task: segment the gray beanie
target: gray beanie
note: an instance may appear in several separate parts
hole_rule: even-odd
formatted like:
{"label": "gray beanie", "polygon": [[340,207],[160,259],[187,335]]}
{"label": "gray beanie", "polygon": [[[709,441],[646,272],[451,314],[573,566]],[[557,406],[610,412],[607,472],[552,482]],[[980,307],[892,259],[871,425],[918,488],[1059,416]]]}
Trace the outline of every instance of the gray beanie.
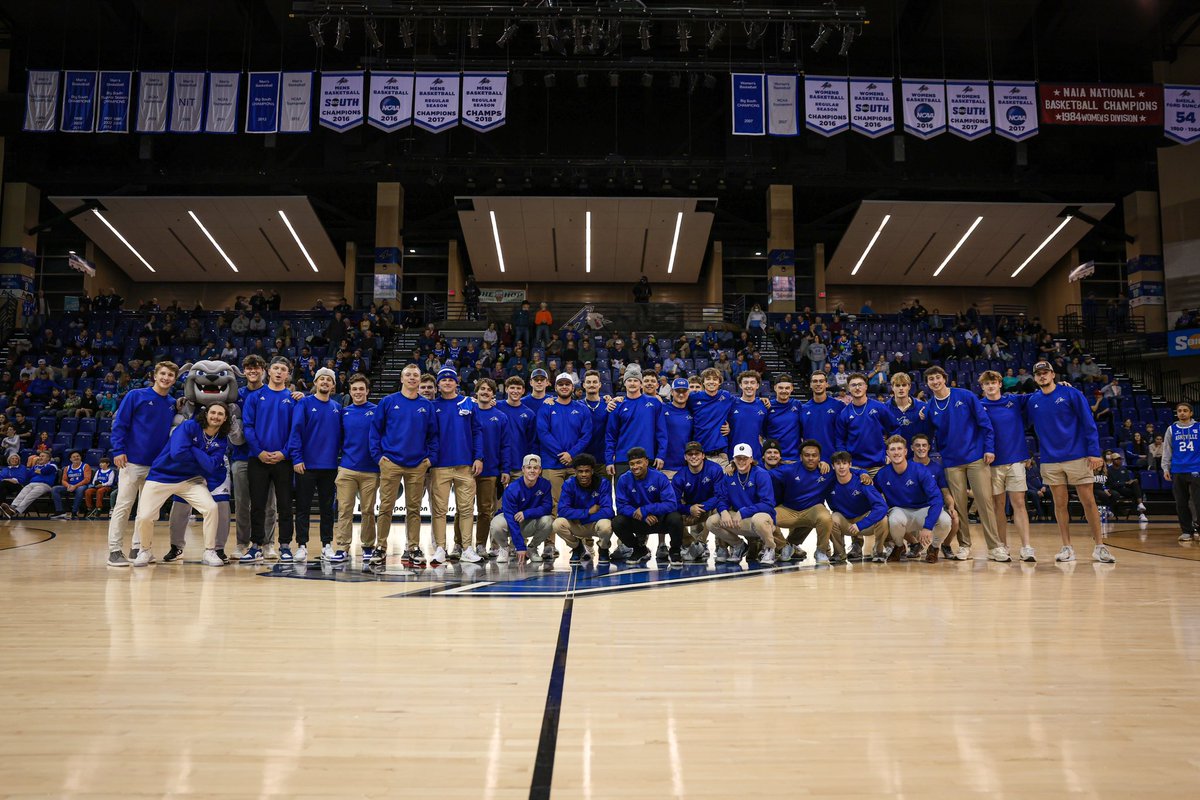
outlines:
{"label": "gray beanie", "polygon": [[336,383],[337,379],[335,373],[330,369],[326,367],[319,368],[314,375],[314,383],[319,378],[323,376],[327,376]]}

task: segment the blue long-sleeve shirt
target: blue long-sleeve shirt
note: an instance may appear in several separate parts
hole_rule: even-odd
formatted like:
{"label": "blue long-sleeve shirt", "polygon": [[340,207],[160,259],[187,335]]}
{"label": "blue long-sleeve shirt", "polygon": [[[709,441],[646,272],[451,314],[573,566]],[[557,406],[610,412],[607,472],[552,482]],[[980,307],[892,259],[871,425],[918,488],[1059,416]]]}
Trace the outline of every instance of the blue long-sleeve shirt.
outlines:
{"label": "blue long-sleeve shirt", "polygon": [[483,446],[482,433],[474,401],[459,395],[449,399],[438,396],[433,402],[438,434],[438,453],[436,459],[431,459],[432,467],[452,467],[468,465],[483,458]]}
{"label": "blue long-sleeve shirt", "polygon": [[929,463],[922,465],[934,476],[937,486],[942,490],[948,490],[948,483],[945,476],[945,468],[939,456],[931,453]]}
{"label": "blue long-sleeve shirt", "polygon": [[665,454],[667,439],[665,426],[662,421],[663,404],[659,399],[642,396],[636,399],[626,398],[607,418],[605,464],[612,464],[627,461],[627,451],[635,446],[644,448],[651,462]]}
{"label": "blue long-sleeve shirt", "polygon": [[[800,454],[802,404],[794,398],[790,398],[786,404],[773,398],[763,430],[764,438],[778,440],[783,459],[790,461],[798,461]],[[827,461],[829,454],[823,452],[822,455]]]}
{"label": "blue long-sleeve shirt", "polygon": [[661,518],[670,513],[678,511],[678,501],[671,483],[661,471],[650,468],[643,480],[637,480],[631,471],[622,474],[617,480],[616,495],[616,509],[618,514],[631,517],[635,511],[640,508],[644,517],[653,515]]}
{"label": "blue long-sleeve shirt", "polygon": [[845,450],[851,454],[853,466],[861,468],[871,468],[882,465],[886,459],[885,439],[897,429],[897,420],[888,406],[870,398],[863,406],[857,406],[852,403],[846,405],[839,411],[835,425],[835,446],[837,450]]}
{"label": "blue long-sleeve shirt", "polygon": [[25,485],[29,478],[29,472],[27,468],[22,465],[12,467],[5,467],[0,470],[0,481],[12,479],[17,481],[20,485]]}
{"label": "blue long-sleeve shirt", "polygon": [[510,433],[512,437],[511,448],[512,459],[505,466],[506,472],[521,471],[524,455],[535,454],[539,453],[536,424],[537,413],[524,405],[512,406],[508,402],[498,403],[497,407],[508,417],[510,425]]}
{"label": "blue long-sleeve shirt", "polygon": [[292,415],[296,405],[289,389],[273,390],[268,386],[264,385],[248,395],[243,411],[243,429],[251,457],[256,457],[263,452],[283,452],[286,456],[291,430]]}
{"label": "blue long-sleeve shirt", "polygon": [[706,458],[699,473],[694,473],[686,465],[675,474],[671,481],[679,503],[680,514],[689,515],[691,506],[697,504],[701,505],[706,513],[715,511],[717,503],[719,487],[724,478],[724,473],[720,465]]}
{"label": "blue long-sleeve shirt", "polygon": [[335,469],[338,465],[342,442],[341,404],[333,400],[323,401],[311,395],[297,402],[292,413],[291,427],[286,452],[293,464],[303,463],[307,469]]}
{"label": "blue long-sleeve shirt", "polygon": [[1075,388],[1056,384],[1054,391],[1048,394],[1039,390],[1031,395],[1026,404],[1026,411],[1039,442],[1039,452],[1041,463],[1060,463],[1086,457],[1101,457],[1098,431],[1089,405],[1083,394]]}
{"label": "blue long-sleeve shirt", "polygon": [[153,462],[147,476],[147,480],[168,484],[184,482],[199,477],[206,479],[216,474],[223,467],[228,441],[224,436],[207,437],[197,419],[183,421],[170,435],[168,445]]}
{"label": "blue long-sleeve shirt", "polygon": [[523,512],[526,520],[549,515],[552,507],[552,495],[550,482],[540,476],[532,487],[528,486],[523,477],[511,482],[502,495],[501,512],[507,523],[515,547],[519,552],[527,549],[520,525],[515,518],[516,513]]}
{"label": "blue long-sleeve shirt", "polygon": [[857,523],[860,530],[865,530],[875,525],[886,517],[889,509],[886,500],[876,487],[864,485],[861,481],[861,471],[852,471],[850,479],[847,483],[840,483],[835,477],[827,497],[827,503],[832,511],[839,513],[850,521],[862,517]]}
{"label": "blue long-sleeve shirt", "polygon": [[592,429],[592,419],[590,410],[582,402],[574,401],[564,404],[556,400],[552,405],[542,406],[537,410],[537,433],[543,469],[564,469],[571,466],[562,464],[559,458],[559,453],[566,452],[573,458],[583,453],[591,439]]}
{"label": "blue long-sleeve shirt", "polygon": [[666,428],[667,440],[666,447],[661,456],[664,462],[664,469],[675,471],[685,468],[684,454],[687,443],[692,440],[694,414],[685,406],[681,408],[669,402],[663,405],[662,418]]}
{"label": "blue long-sleeve shirt", "polygon": [[926,415],[934,429],[935,444],[947,468],[968,464],[982,458],[985,453],[995,453],[995,435],[990,419],[978,397],[967,389],[951,388],[948,397],[943,400],[933,396],[926,405]]}
{"label": "blue long-sleeve shirt", "polygon": [[822,404],[811,400],[803,404],[801,418],[802,423],[801,428],[803,438],[816,440],[821,446],[821,458],[828,463],[833,453],[837,450],[835,432],[837,417],[845,405],[839,401],[828,397]]}
{"label": "blue long-sleeve shirt", "polygon": [[585,399],[581,400],[589,409],[592,421],[592,433],[585,451],[595,457],[599,465],[605,463],[605,448],[608,414],[606,401],[602,398],[595,401]]}
{"label": "blue long-sleeve shirt", "polygon": [[760,439],[767,417],[767,410],[757,398],[751,401],[746,401],[738,397],[734,402],[729,413],[728,422],[730,427],[728,453],[731,459],[734,447],[738,444],[744,443],[751,444],[754,459],[761,459],[762,447]]}
{"label": "blue long-sleeve shirt", "polygon": [[726,422],[736,397],[726,390],[720,389],[715,395],[710,395],[703,391],[691,393],[688,400],[688,405],[693,414],[694,439],[701,443],[706,453],[728,450],[729,439],[719,431]]}
{"label": "blue long-sleeve shirt", "polygon": [[51,486],[57,485],[59,468],[53,462],[49,462],[43,465],[36,465],[29,470],[28,481],[29,484],[42,483]]}
{"label": "blue long-sleeve shirt", "polygon": [[111,435],[111,449],[114,457],[124,455],[130,463],[146,466],[151,465],[167,444],[175,414],[175,406],[172,398],[159,395],[152,387],[130,390],[123,398],[113,419]]}
{"label": "blue long-sleeve shirt", "polygon": [[428,457],[431,464],[436,463],[439,447],[438,427],[432,402],[420,396],[409,400],[402,392],[396,392],[383,398],[376,409],[370,435],[370,446],[371,456],[377,463],[385,456],[394,464],[405,467],[415,467]]}
{"label": "blue long-sleeve shirt", "polygon": [[737,511],[745,521],[757,513],[765,513],[775,520],[775,501],[772,481],[767,471],[756,465],[752,465],[748,473],[744,476],[735,470],[733,475],[724,475],[719,487],[716,511]]}
{"label": "blue long-sleeve shirt", "polygon": [[993,429],[995,448],[993,465],[1000,466],[1026,461],[1030,456],[1029,449],[1025,434],[1025,425],[1024,410],[1030,395],[1004,394],[995,401],[982,398],[981,403],[989,418]]}
{"label": "blue long-sleeve shirt", "polygon": [[934,476],[925,466],[910,460],[903,473],[898,473],[890,462],[875,474],[874,481],[890,506],[907,509],[917,509],[929,506],[923,527],[932,530],[944,508],[943,496]]}
{"label": "blue long-sleeve shirt", "polygon": [[823,504],[834,479],[833,472],[822,474],[819,469],[809,470],[800,462],[781,464],[767,472],[772,482],[776,505],[799,511]]}
{"label": "blue long-sleeve shirt", "polygon": [[[563,484],[556,512],[559,517],[585,524],[591,524],[603,519],[611,520],[614,516],[611,482],[594,474],[591,487],[585,489],[579,485],[575,477],[568,478]],[[596,512],[589,512],[593,506],[600,506]]]}
{"label": "blue long-sleeve shirt", "polygon": [[342,447],[340,466],[348,470],[370,473],[379,473],[378,461],[372,457],[370,442],[371,430],[377,411],[377,405],[368,401],[360,405],[351,404],[342,407],[340,412],[341,424]]}
{"label": "blue long-sleeve shirt", "polygon": [[901,411],[897,406],[893,397],[886,404],[892,412],[897,421],[896,433],[903,436],[910,444],[914,436],[921,433],[933,437],[933,428],[926,412],[924,420],[920,413],[926,409],[927,403],[913,399],[907,409]]}
{"label": "blue long-sleeve shirt", "polygon": [[478,419],[482,437],[483,453],[483,468],[479,477],[496,477],[503,471],[507,472],[507,467],[515,458],[511,451],[512,445],[511,427],[508,416],[495,405],[488,409],[480,409],[476,403],[475,412]]}

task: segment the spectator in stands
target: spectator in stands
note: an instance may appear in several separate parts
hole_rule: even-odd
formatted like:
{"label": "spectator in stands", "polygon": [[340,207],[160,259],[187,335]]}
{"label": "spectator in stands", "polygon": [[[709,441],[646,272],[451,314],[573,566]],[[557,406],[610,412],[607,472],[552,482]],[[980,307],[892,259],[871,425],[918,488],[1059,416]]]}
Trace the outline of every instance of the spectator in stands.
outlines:
{"label": "spectator in stands", "polygon": [[263,293],[263,290],[259,287],[251,297],[249,301],[250,308],[255,312],[262,312],[267,310],[267,300]]}
{"label": "spectator in stands", "polygon": [[812,372],[822,371],[828,357],[828,348],[824,342],[818,338],[812,337],[809,345],[807,354],[810,361]]}
{"label": "spectator in stands", "polygon": [[7,466],[0,470],[0,504],[7,503],[18,494],[28,481],[29,477],[29,469],[21,464],[19,453],[10,453],[6,459]]}
{"label": "spectator in stands", "polygon": [[[267,302],[267,311],[278,311],[281,309],[282,299],[280,294],[277,288],[273,288]],[[323,306],[322,301],[318,300],[317,302]]]}
{"label": "spectator in stands", "polygon": [[745,325],[750,340],[756,343],[760,341],[767,325],[767,316],[759,304],[755,303],[747,316]]}
{"label": "spectator in stands", "polygon": [[523,301],[520,305],[513,313],[511,320],[514,331],[514,336],[515,340],[520,342],[527,347],[530,345],[530,335],[529,337],[530,326],[533,320],[530,311],[531,307],[529,301]]}
{"label": "spectator in stands", "polygon": [[1094,418],[1100,427],[1105,427],[1112,417],[1112,410],[1111,403],[1103,394],[1101,390],[1094,393],[1094,401],[1091,405],[1091,410]]}
{"label": "spectator in stands", "polygon": [[578,360],[581,362],[588,362],[595,364],[598,360],[598,353],[593,344],[592,337],[589,335],[584,337],[578,349]]}
{"label": "spectator in stands", "polygon": [[249,332],[258,336],[265,334],[267,330],[267,322],[260,312],[256,311],[251,319],[249,323]]}
{"label": "spectator in stands", "polygon": [[890,385],[890,370],[888,362],[886,362],[883,355],[880,355],[876,361],[868,376],[868,385],[873,392],[877,394],[883,394],[887,392]]}
{"label": "spectator in stands", "polygon": [[73,505],[69,518],[73,520],[80,518],[85,492],[92,480],[92,468],[83,462],[82,455],[78,450],[70,452],[69,462],[62,471],[60,483],[52,488],[51,493],[56,512],[53,519],[67,519],[68,515],[65,511],[65,504],[64,499],[67,494],[73,495]]}
{"label": "spectator in stands", "polygon": [[1102,394],[1107,400],[1111,401],[1121,397],[1122,390],[1118,380],[1114,375],[1108,384],[1106,384],[1102,390]]}
{"label": "spectator in stands", "polygon": [[1164,445],[1164,440],[1162,435],[1156,435],[1151,443],[1148,447],[1148,468],[1155,471],[1161,470]]}
{"label": "spectator in stands", "polygon": [[871,315],[875,313],[871,306],[871,299],[866,299],[860,309],[859,314],[862,315]]}
{"label": "spectator in stands", "polygon": [[13,455],[19,456],[21,448],[21,438],[17,435],[15,427],[8,425],[5,429],[5,434],[0,445],[3,449],[6,460]]}
{"label": "spectator in stands", "polygon": [[18,409],[13,414],[13,419],[12,426],[16,432],[22,443],[22,449],[27,448],[32,448],[34,441],[34,433],[32,424],[28,421],[22,410]]}
{"label": "spectator in stands", "polygon": [[1150,464],[1150,446],[1147,439],[1143,437],[1142,432],[1135,432],[1128,446],[1129,462],[1130,466],[1134,469],[1146,469]]}
{"label": "spectator in stands", "polygon": [[652,288],[649,284],[647,279],[644,275],[633,288],[634,303],[645,304],[649,302],[653,292]]}
{"label": "spectator in stands", "polygon": [[99,401],[95,394],[93,389],[89,386],[80,397],[74,416],[78,418],[89,418],[95,416],[99,409]]}
{"label": "spectator in stands", "polygon": [[534,316],[535,332],[534,342],[535,346],[542,343],[549,344],[551,339],[550,334],[550,329],[553,322],[553,316],[548,307],[547,302],[541,302],[538,310]]}
{"label": "spectator in stands", "polygon": [[939,309],[935,308],[929,318],[929,322],[928,326],[931,331],[939,333],[945,329],[945,323],[940,313]]}
{"label": "spectator in stands", "polygon": [[119,406],[119,401],[115,393],[111,392],[106,392],[99,398],[98,405],[98,410],[95,416],[100,419],[107,419],[114,416]]}
{"label": "spectator in stands", "polygon": [[891,361],[886,363],[888,374],[896,374],[909,371],[909,362],[904,358],[905,354],[901,351],[896,351]]}
{"label": "spectator in stands", "polygon": [[112,467],[110,457],[104,456],[99,459],[99,465],[93,476],[89,486],[84,490],[84,502],[89,518],[98,517],[108,517],[103,511],[105,499],[116,485],[117,471]]}
{"label": "spectator in stands", "polygon": [[230,324],[231,332],[237,336],[244,336],[249,330],[250,320],[244,311],[240,311]]}
{"label": "spectator in stands", "polygon": [[47,450],[37,453],[35,464],[31,469],[25,484],[17,494],[11,505],[7,503],[0,503],[0,511],[9,519],[13,519],[24,514],[33,504],[37,499],[50,494],[58,478],[58,467],[51,462],[51,453]]}

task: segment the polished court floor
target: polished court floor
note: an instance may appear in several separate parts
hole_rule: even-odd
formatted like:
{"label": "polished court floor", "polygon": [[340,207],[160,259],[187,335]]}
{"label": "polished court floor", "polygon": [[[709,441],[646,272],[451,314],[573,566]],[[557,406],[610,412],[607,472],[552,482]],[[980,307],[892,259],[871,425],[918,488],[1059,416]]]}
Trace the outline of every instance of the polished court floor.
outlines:
{"label": "polished court floor", "polygon": [[1093,564],[1086,540],[1077,537],[1078,563],[1055,565],[1056,533],[1035,525],[1039,564],[923,563],[759,570],[694,565],[680,571],[569,570],[564,558],[552,568],[443,569],[365,577],[357,568],[200,567],[198,525],[190,533],[189,563],[120,571],[104,567],[104,528],[100,523],[32,522],[0,526],[0,797],[668,798],[841,797],[1196,797],[1199,793],[1200,569],[1197,548],[1177,544],[1171,525],[1115,526],[1109,540],[1119,564]]}

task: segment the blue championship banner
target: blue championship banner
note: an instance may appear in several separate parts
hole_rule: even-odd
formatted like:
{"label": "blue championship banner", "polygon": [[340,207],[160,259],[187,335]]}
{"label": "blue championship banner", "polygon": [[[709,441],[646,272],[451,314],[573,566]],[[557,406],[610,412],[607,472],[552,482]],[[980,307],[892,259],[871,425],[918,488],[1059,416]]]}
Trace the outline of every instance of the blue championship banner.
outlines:
{"label": "blue championship banner", "polygon": [[128,71],[101,71],[99,81],[99,106],[96,130],[100,133],[128,133],[132,87],[132,73]]}
{"label": "blue championship banner", "polygon": [[760,74],[732,73],[731,78],[731,103],[733,111],[732,135],[764,136],[766,122],[765,111],[765,89],[764,76]]}
{"label": "blue championship banner", "polygon": [[57,111],[59,76],[59,71],[30,71],[28,74],[25,118],[23,127],[24,131],[46,132],[55,130]]}
{"label": "blue championship banner", "polygon": [[1200,140],[1200,86],[1164,85],[1164,133],[1167,138],[1179,143],[1187,144]]}
{"label": "blue championship banner", "polygon": [[251,72],[249,76],[246,103],[246,113],[245,132],[253,134],[272,134],[278,131],[280,84],[280,72]]}
{"label": "blue championship banner", "polygon": [[61,132],[89,133],[94,130],[95,122],[97,73],[93,71],[66,71],[64,78],[64,95],[60,128]]}

